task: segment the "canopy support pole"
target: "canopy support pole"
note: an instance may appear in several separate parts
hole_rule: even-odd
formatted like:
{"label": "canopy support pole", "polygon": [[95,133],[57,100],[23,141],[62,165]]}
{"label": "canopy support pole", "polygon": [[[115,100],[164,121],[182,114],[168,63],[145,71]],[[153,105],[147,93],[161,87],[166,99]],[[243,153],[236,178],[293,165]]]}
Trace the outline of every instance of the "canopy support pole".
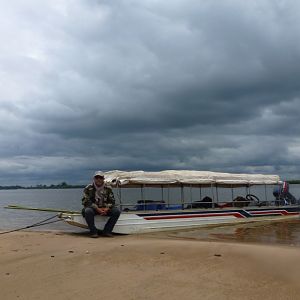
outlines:
{"label": "canopy support pole", "polygon": [[265,197],[265,201],[268,202],[267,195],[267,191],[266,184],[264,185]]}
{"label": "canopy support pole", "polygon": [[192,190],[192,186],[190,183],[190,203],[188,203],[192,206],[193,201]]}
{"label": "canopy support pole", "polygon": [[145,212],[146,208],[146,204],[144,196],[144,186],[142,183],[141,188],[141,199],[144,205],[143,204],[144,210]]}
{"label": "canopy support pole", "polygon": [[199,187],[199,192],[200,200],[199,198],[200,202],[202,198],[202,189],[200,185]]}
{"label": "canopy support pole", "polygon": [[117,182],[117,188],[119,196],[120,208],[121,212],[123,208],[122,205],[122,199],[121,186],[120,187],[119,182]]}
{"label": "canopy support pole", "polygon": [[211,183],[211,187],[212,197],[212,208],[215,208],[214,199],[215,201],[214,196],[213,183]]}
{"label": "canopy support pole", "polygon": [[169,209],[170,202],[169,204],[170,200],[170,187],[168,184],[167,189],[167,203]]}
{"label": "canopy support pole", "polygon": [[184,188],[182,184],[181,186],[181,199],[182,209],[184,209]]}

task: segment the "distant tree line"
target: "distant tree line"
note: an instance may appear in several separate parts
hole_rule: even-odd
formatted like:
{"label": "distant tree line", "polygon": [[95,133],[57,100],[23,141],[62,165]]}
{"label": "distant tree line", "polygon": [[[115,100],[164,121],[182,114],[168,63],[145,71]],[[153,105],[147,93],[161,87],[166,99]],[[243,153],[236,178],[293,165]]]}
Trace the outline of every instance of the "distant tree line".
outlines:
{"label": "distant tree line", "polygon": [[300,180],[287,180],[288,183],[293,184],[300,184]]}
{"label": "distant tree line", "polygon": [[[18,185],[6,186],[0,186],[0,190],[8,190],[27,189],[63,189],[82,188],[82,189],[86,186],[84,185],[74,185],[68,184],[65,182],[61,182],[63,183],[47,185],[39,184],[35,186],[28,186],[26,187]],[[291,184],[300,184],[300,180],[288,180],[287,182]]]}
{"label": "distant tree line", "polygon": [[39,184],[35,186],[28,186],[26,187],[18,185],[8,186],[0,186],[0,190],[7,190],[26,189],[64,189],[79,188],[83,188],[86,186],[82,185],[72,185],[65,183],[67,182],[63,182],[58,184],[45,185]]}

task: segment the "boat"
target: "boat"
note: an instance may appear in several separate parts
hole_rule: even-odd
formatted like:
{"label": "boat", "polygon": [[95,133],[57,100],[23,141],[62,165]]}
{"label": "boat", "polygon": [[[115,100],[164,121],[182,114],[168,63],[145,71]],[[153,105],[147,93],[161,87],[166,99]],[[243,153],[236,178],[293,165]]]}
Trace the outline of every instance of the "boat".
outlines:
{"label": "boat", "polygon": [[[284,218],[299,218],[300,202],[290,194],[288,183],[282,181],[278,175],[248,174],[236,174],[215,172],[180,170],[167,170],[158,172],[133,171],[129,172],[121,171],[111,171],[105,172],[105,182],[113,188],[118,200],[117,204],[121,211],[119,219],[114,228],[114,233],[125,234],[131,234],[182,229],[221,224],[232,224],[240,222],[247,222],[273,220]],[[88,228],[85,220],[80,213],[61,213],[60,217],[68,224],[79,227]],[[121,197],[124,190],[131,189],[140,190],[140,198],[134,203],[126,201]],[[161,189],[161,197],[157,200],[145,198],[145,189]],[[96,228],[103,229],[108,217],[97,215],[95,219]],[[174,202],[170,197],[170,192],[174,188],[180,195],[180,201]],[[263,200],[250,192],[259,187],[265,196]],[[199,191],[199,199],[195,200],[188,199],[187,191],[195,195],[195,190]],[[227,191],[227,199],[220,199],[220,189]],[[272,188],[273,194],[270,199],[270,188]],[[234,196],[242,191],[246,194]],[[228,191],[231,196],[228,200]],[[206,195],[209,190],[210,196]]]}

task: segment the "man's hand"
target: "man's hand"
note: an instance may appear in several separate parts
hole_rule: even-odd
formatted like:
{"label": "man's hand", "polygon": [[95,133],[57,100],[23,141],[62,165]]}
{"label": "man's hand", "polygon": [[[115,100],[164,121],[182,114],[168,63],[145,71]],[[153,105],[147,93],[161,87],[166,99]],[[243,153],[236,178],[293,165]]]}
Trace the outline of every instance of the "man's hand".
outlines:
{"label": "man's hand", "polygon": [[98,208],[97,210],[100,215],[106,215],[109,209],[107,208]]}

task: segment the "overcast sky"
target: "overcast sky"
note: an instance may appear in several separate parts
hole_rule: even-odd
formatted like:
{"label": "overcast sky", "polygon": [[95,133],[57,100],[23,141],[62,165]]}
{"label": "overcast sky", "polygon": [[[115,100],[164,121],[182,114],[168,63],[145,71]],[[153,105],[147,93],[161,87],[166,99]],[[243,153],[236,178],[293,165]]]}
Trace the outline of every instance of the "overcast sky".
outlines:
{"label": "overcast sky", "polygon": [[296,0],[172,0],[168,1],[138,0],[111,1],[61,0],[9,0],[0,3],[0,175],[0,184],[20,184],[57,183],[63,181],[70,183],[87,183],[95,170],[144,170],[187,169],[232,172],[278,174],[285,178],[300,178],[300,2]]}

